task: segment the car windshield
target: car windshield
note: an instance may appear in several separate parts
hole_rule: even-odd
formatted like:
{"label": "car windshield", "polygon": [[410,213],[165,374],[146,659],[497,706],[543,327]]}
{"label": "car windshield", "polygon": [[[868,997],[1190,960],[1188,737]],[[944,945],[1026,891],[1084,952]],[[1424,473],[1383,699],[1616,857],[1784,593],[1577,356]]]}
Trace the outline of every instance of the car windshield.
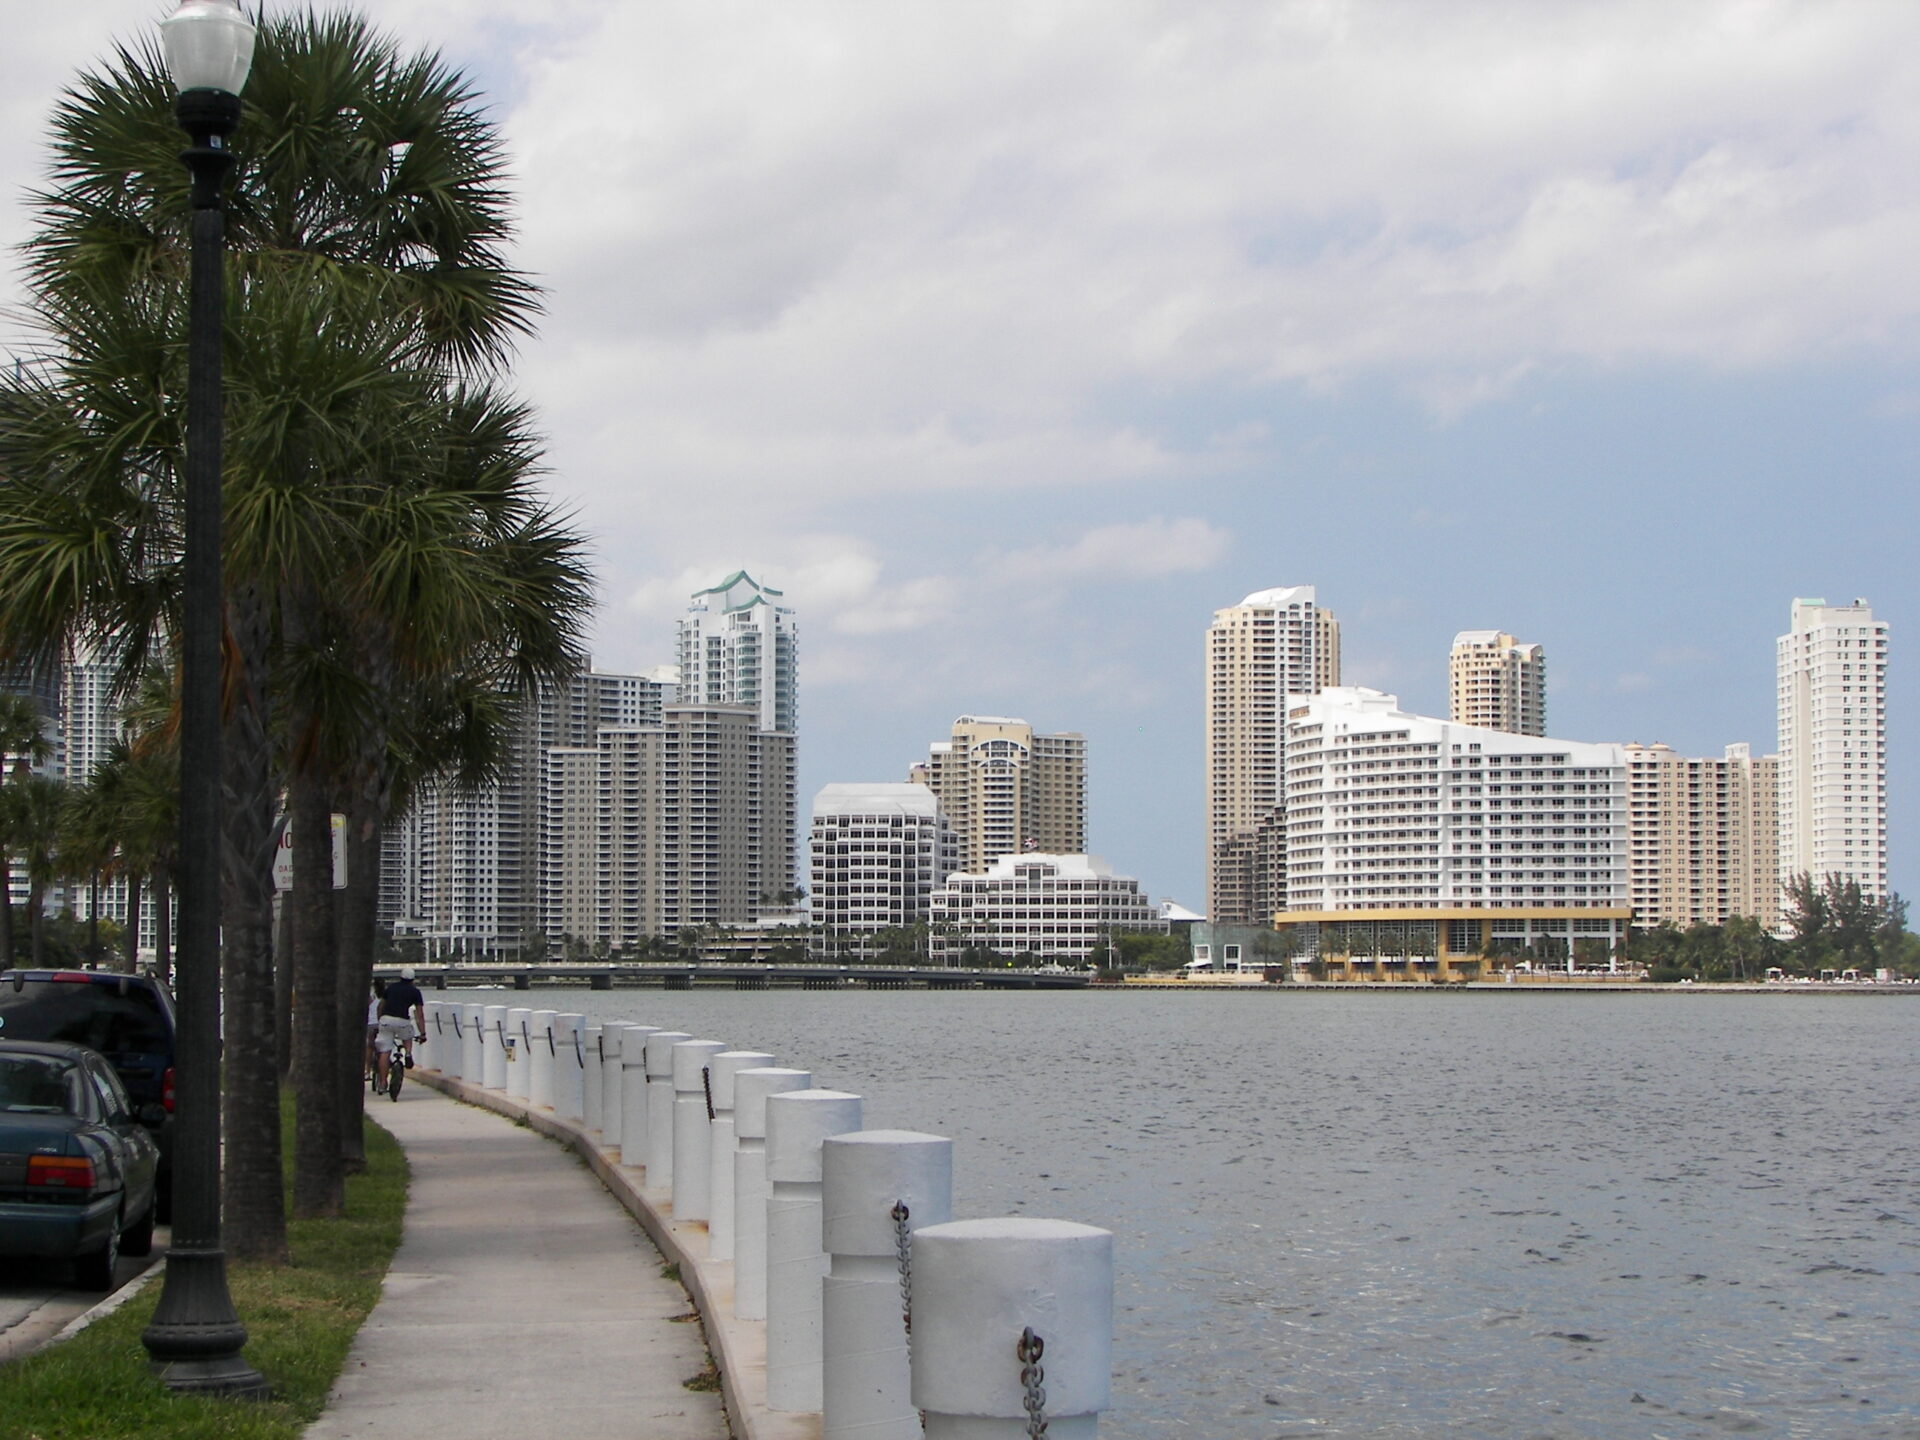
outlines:
{"label": "car windshield", "polygon": [[52,1057],[0,1055],[0,1110],[8,1113],[63,1114],[77,1109],[75,1089],[78,1081],[78,1067],[69,1061]]}
{"label": "car windshield", "polygon": [[107,1055],[165,1053],[170,1047],[165,1024],[155,992],[143,985],[127,985],[124,995],[117,985],[73,981],[25,980],[17,990],[9,979],[0,978],[0,1039],[81,1044]]}

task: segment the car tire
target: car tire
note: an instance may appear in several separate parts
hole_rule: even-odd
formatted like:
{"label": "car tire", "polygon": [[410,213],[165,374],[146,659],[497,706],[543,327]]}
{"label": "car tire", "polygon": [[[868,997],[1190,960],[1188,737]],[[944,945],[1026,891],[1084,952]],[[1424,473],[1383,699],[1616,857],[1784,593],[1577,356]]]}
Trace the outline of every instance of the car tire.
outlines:
{"label": "car tire", "polygon": [[114,1227],[110,1230],[105,1244],[98,1251],[76,1257],[73,1263],[75,1282],[80,1289],[99,1292],[109,1292],[114,1288],[120,1249],[119,1217],[116,1213]]}
{"label": "car tire", "polygon": [[120,1239],[120,1251],[125,1255],[138,1258],[149,1255],[152,1249],[158,1199],[156,1194],[156,1198],[149,1206],[141,1220],[123,1232]]}

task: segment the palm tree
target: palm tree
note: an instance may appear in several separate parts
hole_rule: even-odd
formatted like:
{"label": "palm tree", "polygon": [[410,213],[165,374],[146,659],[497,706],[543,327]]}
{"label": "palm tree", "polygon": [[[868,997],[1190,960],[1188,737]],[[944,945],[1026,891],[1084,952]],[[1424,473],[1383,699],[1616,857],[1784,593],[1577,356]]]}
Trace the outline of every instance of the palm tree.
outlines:
{"label": "palm tree", "polygon": [[45,901],[48,888],[62,879],[65,866],[61,848],[67,804],[67,786],[50,776],[27,774],[16,779],[0,791],[0,833],[4,833],[10,851],[20,856],[28,880],[28,915],[31,963],[38,969],[45,959]]}
{"label": "palm tree", "polygon": [[[452,612],[463,643],[505,614],[511,628],[486,647],[447,645],[492,678],[521,676],[572,650],[585,583],[576,539],[525,492],[526,465],[498,495],[462,506],[447,476],[495,467],[482,429],[462,429],[476,390],[535,314],[534,288],[502,261],[507,209],[498,143],[467,84],[432,55],[404,56],[357,17],[302,14],[262,22],[231,188],[228,403],[224,930],[227,1241],[237,1255],[283,1253],[270,939],[275,796],[285,775],[308,825],[355,747],[342,744],[340,726],[362,736],[360,760],[386,747],[382,727],[363,724],[384,686],[378,636],[371,670],[354,671],[340,639],[345,614],[439,623]],[[176,633],[185,197],[164,67],[152,46],[124,50],[70,93],[55,117],[54,183],[27,251],[31,301],[47,350],[0,388],[0,648],[37,656],[75,636],[112,641],[130,678]],[[304,1002],[296,1058],[296,1211],[318,1215],[339,1208],[341,1149],[332,1075],[346,1053],[337,1022],[349,982],[318,932],[317,905],[297,950]],[[359,527],[397,492],[382,521],[457,536],[456,511],[498,541],[494,563],[435,587],[408,568],[406,544],[382,544]],[[480,597],[516,555],[543,562],[547,580]],[[394,645],[394,665],[434,656],[418,635]],[[495,417],[503,407],[487,395],[476,408]]]}
{"label": "palm tree", "polygon": [[[30,774],[32,767],[50,759],[54,749],[46,733],[44,716],[31,697],[12,691],[0,691],[0,757],[14,757],[8,780],[17,782]],[[0,844],[0,969],[10,968],[14,962],[12,918],[12,844]]]}

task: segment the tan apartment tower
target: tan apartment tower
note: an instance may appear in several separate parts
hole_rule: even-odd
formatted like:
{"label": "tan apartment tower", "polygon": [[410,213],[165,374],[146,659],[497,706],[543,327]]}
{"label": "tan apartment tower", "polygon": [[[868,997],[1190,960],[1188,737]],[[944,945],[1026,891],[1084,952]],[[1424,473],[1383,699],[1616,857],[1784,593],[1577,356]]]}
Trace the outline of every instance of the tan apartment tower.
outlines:
{"label": "tan apartment tower", "polygon": [[957,862],[961,870],[979,874],[998,856],[1031,852],[1082,853],[1086,850],[1086,741],[1080,733],[1036,734],[1028,722],[1014,718],[963,715],[955,720],[950,740],[933,743],[926,762],[912,766],[908,781],[926,786],[936,797],[958,839]]}
{"label": "tan apartment tower", "polygon": [[1454,639],[1449,660],[1450,719],[1455,723],[1536,737],[1546,735],[1546,666],[1543,648],[1537,644],[1521,644],[1510,634],[1492,630],[1461,631]]}
{"label": "tan apartment tower", "polygon": [[1285,903],[1285,824],[1280,812],[1284,721],[1290,697],[1310,697],[1340,682],[1340,632],[1336,618],[1318,606],[1314,586],[1294,586],[1255,592],[1236,605],[1216,611],[1207,636],[1205,706],[1208,918],[1215,923],[1263,923]]}
{"label": "tan apartment tower", "polygon": [[1866,600],[1832,606],[1817,598],[1793,601],[1789,633],[1777,639],[1777,684],[1780,809],[1779,877],[1783,882],[1803,872],[1818,881],[1830,873],[1856,880],[1865,892],[1883,898],[1887,890],[1885,677],[1888,645],[1888,623],[1876,620]]}
{"label": "tan apartment tower", "polygon": [[1722,758],[1688,758],[1663,744],[1625,746],[1628,780],[1629,890],[1635,925],[1722,925],[1734,917],[1753,917],[1770,932],[1779,926],[1778,855],[1778,757],[1754,757],[1748,744],[1729,745]]}

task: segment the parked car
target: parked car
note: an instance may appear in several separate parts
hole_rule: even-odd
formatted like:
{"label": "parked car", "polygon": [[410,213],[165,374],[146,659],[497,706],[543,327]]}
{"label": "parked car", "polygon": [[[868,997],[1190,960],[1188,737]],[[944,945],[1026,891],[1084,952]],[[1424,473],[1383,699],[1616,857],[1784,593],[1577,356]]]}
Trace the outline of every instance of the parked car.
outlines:
{"label": "parked car", "polygon": [[112,1289],[119,1255],[146,1255],[152,1246],[159,1152],[155,1141],[133,1111],[131,1099],[115,1071],[99,1054],[75,1044],[0,1041],[0,1256],[71,1258],[80,1287],[103,1291]]}
{"label": "parked car", "polygon": [[106,1057],[124,1085],[138,1118],[152,1133],[160,1152],[157,1218],[164,1224],[171,1219],[171,1158],[174,1102],[175,1016],[172,998],[165,985],[152,977],[93,971],[15,970],[0,972],[0,1041],[66,1042],[85,1046]]}

